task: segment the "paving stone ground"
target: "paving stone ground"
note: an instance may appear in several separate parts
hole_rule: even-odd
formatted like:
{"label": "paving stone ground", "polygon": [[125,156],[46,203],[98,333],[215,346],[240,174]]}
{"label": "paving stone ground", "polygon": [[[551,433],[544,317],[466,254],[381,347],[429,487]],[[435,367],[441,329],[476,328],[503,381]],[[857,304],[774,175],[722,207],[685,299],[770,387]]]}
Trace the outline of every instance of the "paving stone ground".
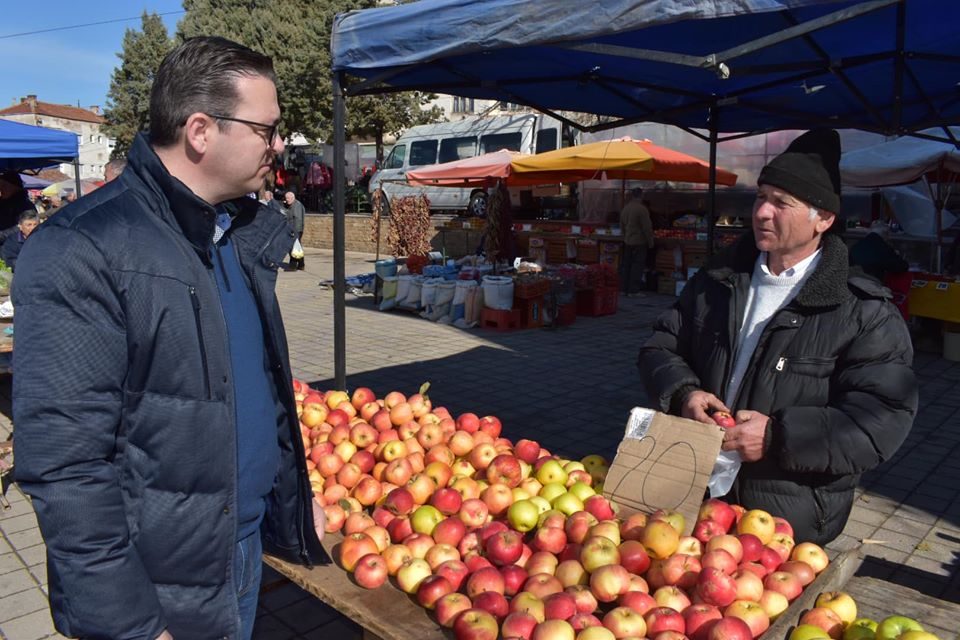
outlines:
{"label": "paving stone ground", "polygon": [[[641,298],[620,298],[618,314],[599,318],[579,317],[570,327],[500,333],[476,329],[467,330],[431,323],[407,312],[378,312],[368,297],[347,296],[347,387],[369,386],[379,394],[395,389],[410,393],[429,380],[431,397],[453,411],[499,415],[507,437],[540,439],[552,450],[579,456],[594,452],[613,457],[630,408],[647,403],[635,367],[637,348],[649,334],[653,319],[672,303],[673,298],[651,294]],[[915,588],[930,595],[960,603],[960,364],[943,360],[938,354],[919,352],[914,364],[921,381],[921,409],[909,438],[894,458],[863,477],[848,526],[830,548],[833,553],[862,545],[866,558],[860,572]],[[0,514],[0,639],[17,640],[57,639],[46,604],[45,550],[30,503],[14,485],[8,494],[12,508]],[[293,374],[319,388],[331,388],[333,377],[333,291],[318,284],[333,277],[330,251],[307,250],[306,271],[281,274],[277,289],[287,328]],[[359,627],[267,569],[254,637],[258,640],[361,638]],[[0,383],[0,440],[11,432],[9,379]],[[372,272],[374,255],[347,253],[347,274]]]}

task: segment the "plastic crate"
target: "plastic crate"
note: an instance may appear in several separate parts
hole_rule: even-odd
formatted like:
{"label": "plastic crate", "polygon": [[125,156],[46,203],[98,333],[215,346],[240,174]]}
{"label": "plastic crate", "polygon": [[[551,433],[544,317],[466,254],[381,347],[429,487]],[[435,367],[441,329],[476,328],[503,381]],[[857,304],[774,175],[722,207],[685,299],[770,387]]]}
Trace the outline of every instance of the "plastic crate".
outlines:
{"label": "plastic crate", "polygon": [[558,305],[557,310],[557,316],[555,321],[555,325],[562,326],[573,324],[577,315],[577,307],[576,303],[571,303],[569,304]]}
{"label": "plastic crate", "polygon": [[498,331],[508,331],[520,327],[520,314],[517,309],[505,310],[497,310],[488,308],[484,308],[481,313],[481,328],[487,328],[494,329]]}
{"label": "plastic crate", "polygon": [[521,329],[534,328],[540,328],[543,324],[543,317],[544,297],[536,297],[538,298],[525,299],[519,300],[514,311],[519,313],[519,325]]}
{"label": "plastic crate", "polygon": [[541,297],[549,293],[551,286],[551,280],[547,278],[538,278],[516,278],[514,286],[514,299],[528,299]]}
{"label": "plastic crate", "polygon": [[577,298],[576,307],[578,315],[591,316],[600,316],[613,314],[617,311],[619,295],[618,289],[614,287],[602,287],[591,290],[577,291]]}

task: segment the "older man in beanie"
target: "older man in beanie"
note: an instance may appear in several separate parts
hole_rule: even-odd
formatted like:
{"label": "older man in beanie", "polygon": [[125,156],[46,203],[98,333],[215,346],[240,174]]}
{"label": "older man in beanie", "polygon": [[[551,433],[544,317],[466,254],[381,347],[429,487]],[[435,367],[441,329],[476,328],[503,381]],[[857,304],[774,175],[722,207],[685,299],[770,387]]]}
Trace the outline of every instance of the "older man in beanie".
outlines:
{"label": "older man in beanie", "polygon": [[742,463],[724,499],[790,519],[797,541],[830,542],[844,529],[859,476],[891,457],[908,435],[917,407],[917,383],[911,367],[913,355],[908,331],[887,290],[875,280],[850,269],[844,242],[832,233],[840,207],[840,136],[833,130],[815,130],[803,134],[761,171],[752,219],[753,230],[690,281],[672,309],[656,321],[653,335],[640,351],[638,366],[651,399],[659,409],[712,425],[715,411],[731,412],[737,424],[725,431],[723,450]]}

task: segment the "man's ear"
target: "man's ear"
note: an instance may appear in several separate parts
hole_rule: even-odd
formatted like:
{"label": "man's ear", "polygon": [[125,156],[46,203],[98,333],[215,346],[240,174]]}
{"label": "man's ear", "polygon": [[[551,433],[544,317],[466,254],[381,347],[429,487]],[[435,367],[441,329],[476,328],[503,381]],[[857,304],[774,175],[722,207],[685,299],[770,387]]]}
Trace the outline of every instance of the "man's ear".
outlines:
{"label": "man's ear", "polygon": [[212,129],[217,126],[213,119],[201,112],[190,114],[185,123],[183,129],[184,143],[190,151],[202,155],[207,151],[210,135],[214,133]]}
{"label": "man's ear", "polygon": [[819,234],[823,234],[835,224],[837,217],[835,213],[824,211],[819,211],[816,222],[816,230]]}

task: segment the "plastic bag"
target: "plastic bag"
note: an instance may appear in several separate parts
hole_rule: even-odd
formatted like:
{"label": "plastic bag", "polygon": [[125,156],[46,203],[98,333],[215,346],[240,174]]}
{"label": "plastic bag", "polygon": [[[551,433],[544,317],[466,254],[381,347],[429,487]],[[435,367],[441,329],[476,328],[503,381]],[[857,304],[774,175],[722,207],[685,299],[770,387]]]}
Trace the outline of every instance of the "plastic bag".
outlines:
{"label": "plastic bag", "polygon": [[708,486],[711,498],[719,497],[727,494],[731,489],[739,471],[741,466],[741,458],[739,452],[735,451],[721,451],[718,455],[715,465],[708,482]]}
{"label": "plastic bag", "polygon": [[398,276],[387,276],[382,279],[383,281],[381,291],[381,300],[379,308],[382,311],[394,308],[397,304],[398,280]]}
{"label": "plastic bag", "polygon": [[292,248],[290,252],[290,257],[294,259],[300,259],[304,258],[304,251],[299,239],[296,239]]}

